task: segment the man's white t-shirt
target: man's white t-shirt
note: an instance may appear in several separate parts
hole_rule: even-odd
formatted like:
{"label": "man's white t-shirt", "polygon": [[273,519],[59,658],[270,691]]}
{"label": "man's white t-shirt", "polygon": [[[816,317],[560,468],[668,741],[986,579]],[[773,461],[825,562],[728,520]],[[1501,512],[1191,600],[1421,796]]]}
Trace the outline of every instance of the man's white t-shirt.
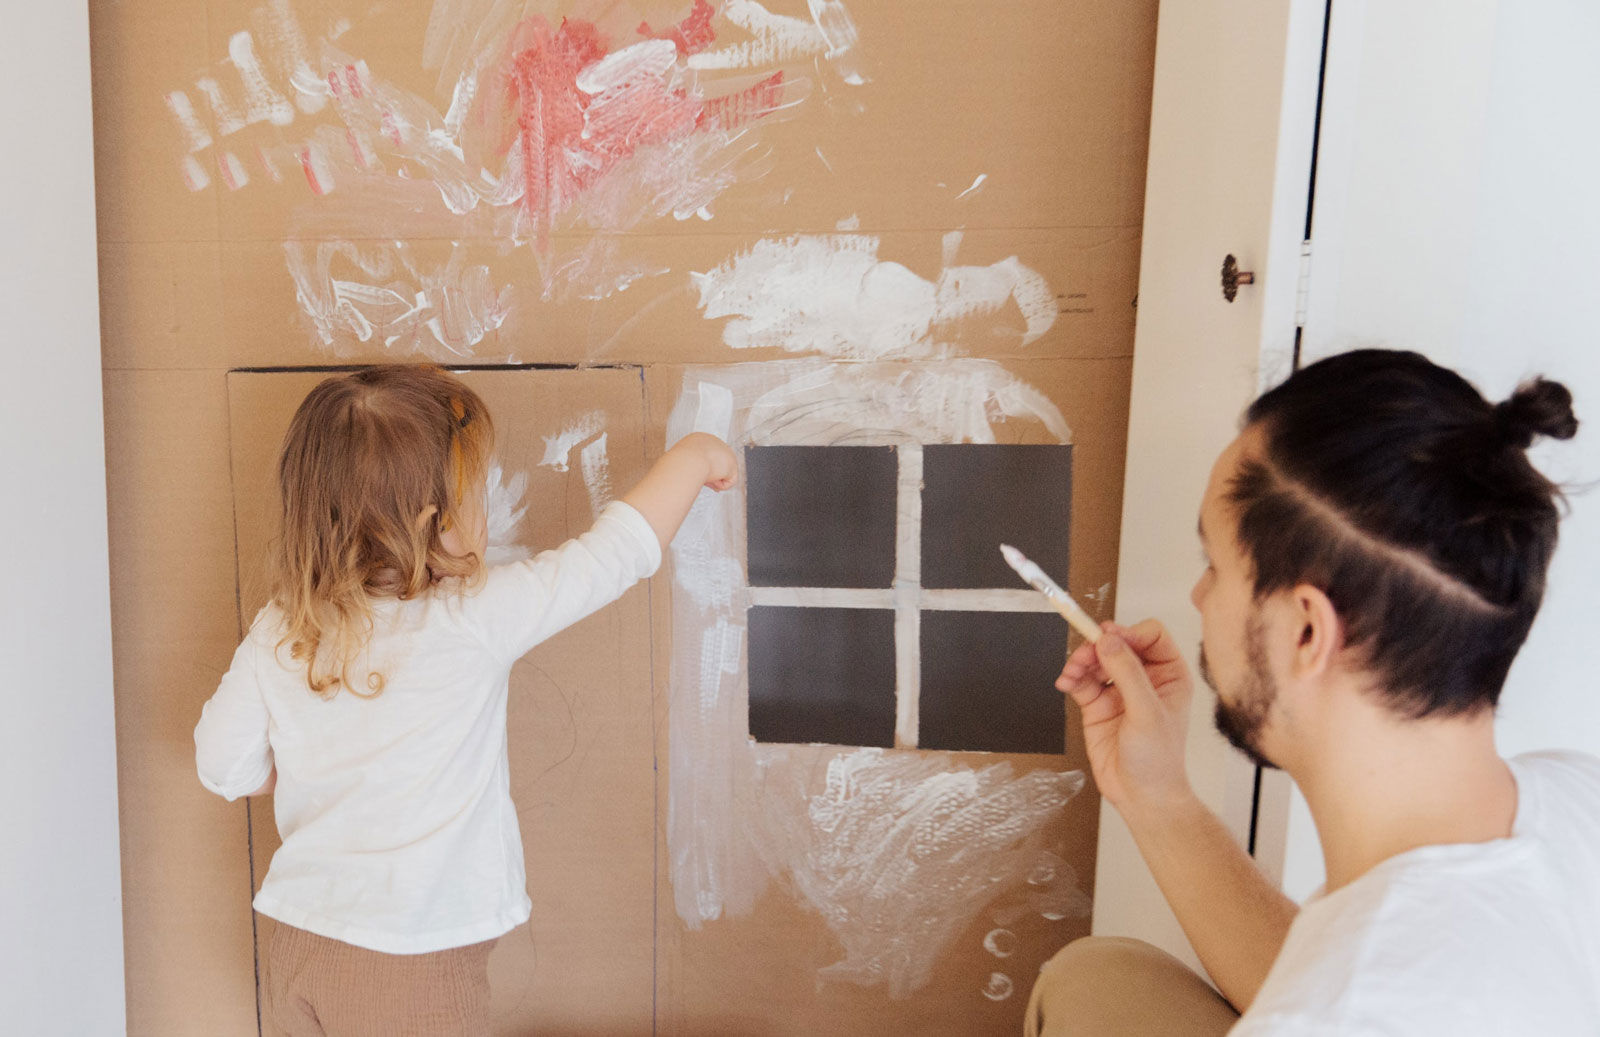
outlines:
{"label": "man's white t-shirt", "polygon": [[276,766],[275,817],[282,840],[253,904],[257,911],[289,925],[372,950],[398,954],[430,952],[494,939],[527,920],[530,914],[517,812],[510,795],[507,737],[508,680],[513,663],[540,642],[616,599],[659,566],[662,554],[658,537],[640,513],[621,501],[609,505],[588,533],[531,559],[491,569],[480,586],[461,594],[445,588],[412,600],[375,600],[374,628],[363,663],[387,679],[380,695],[362,698],[345,691],[326,699],[308,690],[304,669],[281,646],[282,614],[271,605],[259,614],[195,730],[198,771],[205,787],[232,800],[260,788]]}
{"label": "man's white t-shirt", "polygon": [[1428,846],[1390,858],[1347,886],[1309,901],[1301,910],[1274,965],[1250,1009],[1230,1033],[1235,1037],[1306,1037],[1328,1035],[1415,1037],[1595,1037],[1600,1034],[1600,760],[1571,751],[1523,755],[1509,761],[1518,785],[1518,807],[1511,837],[1483,843]]}

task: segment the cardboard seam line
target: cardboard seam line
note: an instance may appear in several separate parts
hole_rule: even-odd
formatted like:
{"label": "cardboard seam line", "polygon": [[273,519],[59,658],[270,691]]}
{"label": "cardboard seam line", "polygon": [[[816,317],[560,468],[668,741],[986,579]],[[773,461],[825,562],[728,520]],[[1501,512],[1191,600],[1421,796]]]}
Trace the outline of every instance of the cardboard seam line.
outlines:
{"label": "cardboard seam line", "polygon": [[[657,1037],[659,1030],[660,957],[660,876],[661,872],[660,845],[666,835],[661,814],[660,763],[661,733],[656,698],[658,688],[655,584],[667,560],[663,556],[662,564],[652,576],[644,581],[649,633],[647,651],[650,697],[652,819],[651,828],[652,867],[651,872],[651,1037]],[[643,366],[631,365],[636,370],[642,421],[640,427],[641,456],[648,462],[650,457],[650,396]],[[625,369],[630,365],[614,365]]]}
{"label": "cardboard seam line", "polygon": [[[613,370],[642,372],[645,365],[636,363],[570,363],[533,362],[519,363],[452,364],[441,365],[446,371],[467,373],[494,371],[572,371]],[[374,362],[329,365],[238,366],[226,369],[231,374],[322,373],[345,373],[365,370],[380,365]]]}
{"label": "cardboard seam line", "polygon": [[[238,497],[233,445],[232,387],[230,377],[225,375],[223,379],[224,409],[229,436],[227,455],[230,499],[230,522],[232,527],[236,628],[242,641],[245,634],[243,619],[242,582],[238,525]],[[258,1037],[262,1034],[263,1020],[259,921],[253,908],[256,882],[255,853],[253,838],[253,797],[245,797],[245,820],[248,906],[250,910],[250,924],[253,977],[253,989]]]}

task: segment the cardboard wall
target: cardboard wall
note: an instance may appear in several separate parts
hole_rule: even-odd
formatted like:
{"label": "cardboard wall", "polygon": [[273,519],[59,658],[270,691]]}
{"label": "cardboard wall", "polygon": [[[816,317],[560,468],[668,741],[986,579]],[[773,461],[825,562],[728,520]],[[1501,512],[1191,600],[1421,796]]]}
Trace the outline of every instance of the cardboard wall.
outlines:
{"label": "cardboard wall", "polygon": [[[891,420],[883,435],[932,443],[981,434],[1000,442],[1073,443],[1070,588],[1109,615],[1114,578],[1156,4],[1103,2],[913,5],[876,0],[816,5],[718,5],[706,54],[791,33],[740,70],[691,69],[693,54],[674,58],[675,85],[704,107],[782,72],[783,92],[740,124],[634,153],[609,182],[588,184],[559,212],[481,198],[466,215],[452,212],[416,142],[453,131],[467,167],[512,185],[511,142],[466,119],[446,125],[463,55],[505,53],[520,18],[594,19],[613,51],[693,14],[689,4],[543,5],[476,0],[403,0],[378,7],[297,0],[91,3],[129,1031],[141,1035],[254,1033],[257,930],[248,904],[275,842],[269,799],[229,805],[203,791],[193,774],[191,731],[260,595],[255,566],[268,531],[275,438],[318,367],[412,358],[471,368],[501,427],[506,469],[529,477],[525,543],[546,546],[584,526],[592,504],[575,462],[565,474],[541,465],[546,441],[594,410],[606,414],[612,482],[618,491],[664,448],[671,416],[698,383],[760,365],[778,386],[798,362],[854,379],[869,360],[916,377],[993,381],[959,429],[942,410],[939,436]],[[651,585],[536,651],[514,674],[510,737],[535,910],[532,927],[507,937],[492,963],[502,1032],[1015,1032],[1036,964],[1087,927],[1086,915],[1013,920],[1004,960],[983,947],[993,911],[942,937],[934,971],[912,990],[818,976],[841,957],[841,940],[778,861],[748,902],[728,902],[716,918],[692,917],[673,897],[683,838],[674,828],[674,647],[685,587],[670,565]],[[1091,785],[1028,834],[1074,868],[1079,893],[1092,895],[1096,801]],[[967,773],[1005,761],[1017,776],[1084,765],[1070,710],[1066,757],[892,751],[942,773]],[[801,812],[840,750],[816,746],[784,759]],[[672,214],[641,202],[652,175],[682,204],[695,177],[705,205]],[[382,105],[339,107],[327,78]],[[1057,411],[1070,433],[1018,416]],[[391,147],[384,111],[406,125]],[[1016,987],[996,1000],[996,973]]]}

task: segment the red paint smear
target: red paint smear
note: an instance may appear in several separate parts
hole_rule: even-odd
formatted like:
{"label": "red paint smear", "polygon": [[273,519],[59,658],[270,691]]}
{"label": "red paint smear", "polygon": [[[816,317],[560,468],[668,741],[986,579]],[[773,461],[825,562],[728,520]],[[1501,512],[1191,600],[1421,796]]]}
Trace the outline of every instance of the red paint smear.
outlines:
{"label": "red paint smear", "polygon": [[347,142],[359,168],[363,170],[368,169],[368,164],[354,129],[346,129]]}
{"label": "red paint smear", "polygon": [[333,70],[327,74],[327,81],[329,85],[331,94],[336,98],[340,96],[342,92],[337,71]]}
{"label": "red paint smear", "polygon": [[[785,80],[781,71],[733,94],[708,100],[656,80],[639,80],[595,97],[576,86],[579,71],[608,54],[607,44],[593,23],[577,19],[564,19],[554,31],[544,18],[535,16],[518,25],[507,47],[505,88],[497,93],[514,112],[516,130],[520,130],[524,211],[532,220],[541,246],[558,215],[570,207],[583,191],[642,146],[684,140],[697,132],[737,127],[771,112],[780,104]],[[682,54],[701,49],[714,39],[711,5],[705,0],[696,0],[691,15],[661,38],[671,38]]]}
{"label": "red paint smear", "polygon": [[350,91],[354,98],[361,99],[364,93],[357,69],[352,65],[346,65],[346,80],[349,87]]}
{"label": "red paint smear", "polygon": [[544,19],[536,16],[519,26],[518,37],[529,41],[513,58],[512,84],[519,102],[517,121],[521,134],[525,210],[538,221],[541,238],[554,214],[564,207],[560,202],[578,189],[575,176],[561,159],[564,150],[577,144],[584,128],[584,112],[590,97],[575,85],[578,71],[607,53],[596,27],[590,22],[564,20],[553,35]]}
{"label": "red paint smear", "polygon": [[776,109],[782,100],[784,73],[780,70],[742,91],[706,100],[697,120],[697,126],[711,125],[721,128],[733,128],[765,115]]}
{"label": "red paint smear", "polygon": [[265,151],[258,145],[255,150],[258,161],[264,170],[271,178],[275,183],[282,183],[282,177],[275,165],[269,158]]}
{"label": "red paint smear", "polygon": [[715,12],[707,0],[695,0],[691,13],[675,26],[659,33],[652,30],[647,22],[641,22],[637,31],[642,36],[654,39],[667,39],[674,42],[680,55],[686,56],[705,49],[715,38],[715,31],[710,24]]}
{"label": "red paint smear", "polygon": [[220,172],[226,185],[230,191],[237,190],[240,186],[233,175],[230,164],[225,159],[224,154],[219,154],[216,161]]}
{"label": "red paint smear", "polygon": [[391,110],[385,110],[381,113],[380,121],[384,134],[398,147],[403,146],[403,138],[398,124]]}
{"label": "red paint smear", "polygon": [[302,148],[297,155],[308,183],[314,194],[320,196],[326,193],[324,187],[317,178],[313,165],[309,148]]}

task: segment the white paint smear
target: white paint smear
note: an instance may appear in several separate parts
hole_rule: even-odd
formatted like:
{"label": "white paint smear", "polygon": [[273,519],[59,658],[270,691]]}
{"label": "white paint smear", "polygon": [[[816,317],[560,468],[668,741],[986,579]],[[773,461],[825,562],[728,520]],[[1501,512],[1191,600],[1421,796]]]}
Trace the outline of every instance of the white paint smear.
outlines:
{"label": "white paint smear", "polygon": [[275,54],[279,68],[294,96],[296,105],[304,114],[318,113],[327,105],[328,86],[324,77],[313,67],[310,57],[310,48],[289,0],[273,0],[256,14],[263,26],[267,52]]}
{"label": "white paint smear", "polygon": [[218,81],[211,77],[201,77],[195,80],[196,87],[205,99],[210,109],[219,135],[228,136],[243,129],[246,124],[238,109],[226,95]]}
{"label": "white paint smear", "polygon": [[613,494],[610,477],[607,441],[607,434],[602,432],[596,439],[581,448],[580,455],[580,472],[589,497],[593,514],[598,517],[601,511],[611,502]]}
{"label": "white paint smear", "polygon": [[556,436],[544,436],[545,452],[538,464],[562,472],[569,471],[571,451],[603,431],[605,423],[604,414],[600,411],[590,411],[571,421]]}
{"label": "white paint smear", "polygon": [[1013,981],[1007,975],[997,972],[992,972],[982,992],[985,997],[992,1001],[1002,1001],[1008,999],[1014,991]]}
{"label": "white paint smear", "polygon": [[239,189],[249,184],[249,176],[239,159],[230,151],[226,151],[219,156],[218,163],[227,187],[230,191]]}
{"label": "white paint smear", "polygon": [[830,43],[814,20],[775,14],[755,0],[728,0],[721,10],[722,16],[748,34],[750,38],[735,44],[691,55],[687,59],[688,68],[701,70],[744,69],[773,65],[826,52]]}
{"label": "white paint smear", "polygon": [[193,191],[201,191],[210,185],[210,178],[205,169],[192,154],[184,156],[180,163],[182,178],[188,190]]}
{"label": "white paint smear", "polygon": [[700,382],[697,386],[697,403],[693,431],[706,433],[726,441],[730,433],[733,403],[732,394],[723,386],[707,382]]}
{"label": "white paint smear", "polygon": [[987,179],[987,174],[979,174],[971,185],[956,196],[958,200],[969,196],[981,190],[984,183]]}
{"label": "white paint smear", "polygon": [[392,352],[435,354],[439,348],[455,356],[471,356],[473,347],[502,324],[510,312],[510,286],[496,287],[486,266],[467,263],[465,248],[453,245],[449,257],[441,265],[418,262],[412,247],[400,242],[361,249],[350,242],[288,242],[284,246],[288,269],[295,284],[297,300],[322,344],[336,348],[352,339],[359,342],[380,341]]}
{"label": "white paint smear", "polygon": [[247,123],[266,121],[278,126],[286,126],[293,122],[295,115],[294,108],[272,85],[264,71],[254,49],[254,42],[248,30],[232,34],[229,41],[229,57],[238,72],[244,96],[245,118]]}
{"label": "white paint smear", "polygon": [[626,46],[605,56],[579,71],[575,81],[578,88],[591,95],[599,95],[639,79],[662,79],[673,69],[677,61],[677,47],[671,40],[652,39]]}
{"label": "white paint smear", "polygon": [[174,116],[187,140],[188,148],[191,153],[203,150],[211,144],[212,140],[209,132],[199,119],[187,94],[181,90],[168,93],[165,99],[167,106]]}
{"label": "white paint smear", "polygon": [[[673,571],[667,838],[675,910],[689,927],[749,914],[776,876],[825,921],[838,941],[838,960],[821,972],[825,978],[886,987],[892,997],[905,997],[927,983],[942,952],[1001,897],[1021,898],[1016,911],[1083,910],[1087,902],[1064,863],[1045,885],[1031,885],[1065,804],[1083,788],[1084,774],[1043,767],[1023,773],[1004,761],[974,768],[949,753],[756,744],[749,739],[744,630],[749,593],[743,580],[744,508],[737,494],[701,494],[670,549]],[[668,425],[668,444],[693,430],[713,384],[732,400],[730,440],[735,446],[777,444],[995,442],[994,424],[1016,421],[1065,443],[1071,434],[1055,406],[992,360],[964,359],[899,363],[837,364],[814,359],[690,369]]]}
{"label": "white paint smear", "polygon": [[704,317],[731,318],[723,327],[723,342],[735,348],[773,347],[851,359],[881,359],[932,355],[947,351],[959,321],[998,313],[1014,305],[1021,318],[1020,345],[1030,345],[1052,327],[1056,318],[1053,295],[1044,279],[1013,256],[987,266],[946,266],[932,282],[900,264],[878,259],[879,239],[875,236],[840,234],[766,239],[708,272],[690,274]]}
{"label": "white paint smear", "polygon": [[493,461],[489,467],[486,480],[487,547],[484,560],[490,565],[499,565],[531,557],[531,550],[520,543],[521,525],[527,510],[525,500],[527,473],[518,472],[508,480],[499,461]]}
{"label": "white paint smear", "polygon": [[826,58],[832,62],[845,82],[855,85],[862,85],[866,80],[860,68],[856,47],[858,40],[858,33],[852,18],[842,0],[808,0],[808,6],[814,22],[827,44]]}

